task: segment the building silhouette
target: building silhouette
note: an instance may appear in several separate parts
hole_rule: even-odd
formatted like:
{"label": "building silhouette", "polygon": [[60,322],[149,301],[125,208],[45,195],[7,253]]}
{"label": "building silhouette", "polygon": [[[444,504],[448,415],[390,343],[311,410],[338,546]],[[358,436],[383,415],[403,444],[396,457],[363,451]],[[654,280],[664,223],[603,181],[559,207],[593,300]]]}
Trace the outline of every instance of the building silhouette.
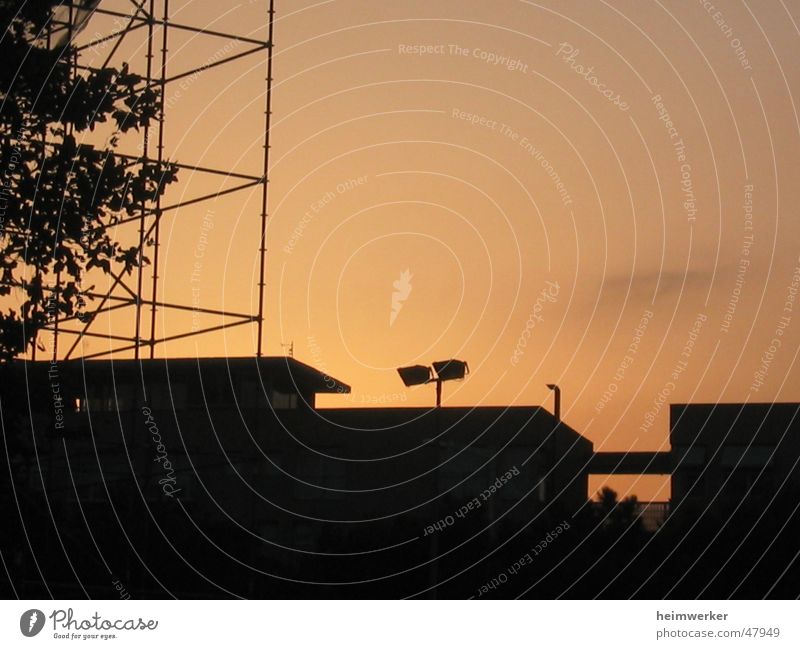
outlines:
{"label": "building silhouette", "polygon": [[[490,573],[504,570],[528,544],[569,519],[571,531],[531,569],[533,594],[559,596],[567,583],[573,596],[658,596],[673,592],[683,573],[675,567],[738,533],[767,511],[772,522],[790,520],[787,495],[798,488],[797,404],[679,404],[670,408],[670,448],[655,452],[595,452],[592,443],[543,407],[317,408],[316,394],[348,394],[348,384],[289,357],[130,360],[21,361],[3,367],[3,421],[11,471],[5,504],[17,510],[21,528],[9,528],[3,552],[11,574],[23,574],[29,597],[48,595],[41,583],[58,584],[60,597],[85,596],[77,584],[91,584],[93,596],[115,595],[114,582],[136,596],[220,596],[241,592],[255,597],[343,596],[323,584],[350,584],[352,596],[391,596],[422,592],[461,597],[470,586],[456,580],[436,591],[443,575],[459,574],[463,562]],[[589,475],[648,474],[671,475],[671,498],[669,503],[589,503]],[[785,553],[776,545],[774,566],[780,566]],[[627,588],[641,580],[651,591]],[[396,575],[388,586],[379,570]],[[711,594],[729,595],[730,584]],[[737,520],[723,538],[718,532]]]}
{"label": "building silhouette", "polygon": [[672,449],[672,507],[680,506],[702,508],[739,501],[751,494],[774,494],[781,488],[800,488],[800,418],[800,403],[757,403],[729,404],[674,404],[670,406],[670,437]]}
{"label": "building silhouette", "polygon": [[[592,443],[541,407],[316,409],[316,394],[347,394],[351,387],[290,357],[109,361],[29,362],[18,365],[16,383],[28,385],[32,400],[39,404],[32,418],[35,434],[48,458],[43,482],[32,475],[30,489],[63,494],[63,502],[101,503],[111,497],[128,498],[134,484],[146,503],[177,497],[203,519],[223,521],[228,515],[270,531],[277,543],[314,548],[313,520],[341,521],[386,518],[406,511],[421,529],[434,520],[438,500],[460,506],[490,489],[492,494],[480,506],[492,518],[510,508],[509,518],[527,518],[546,505],[574,511],[585,501],[588,485],[586,467],[592,455]],[[491,486],[510,470],[513,476],[498,489]],[[51,396],[57,382],[59,403],[56,409]],[[528,506],[511,507],[524,498]]]}

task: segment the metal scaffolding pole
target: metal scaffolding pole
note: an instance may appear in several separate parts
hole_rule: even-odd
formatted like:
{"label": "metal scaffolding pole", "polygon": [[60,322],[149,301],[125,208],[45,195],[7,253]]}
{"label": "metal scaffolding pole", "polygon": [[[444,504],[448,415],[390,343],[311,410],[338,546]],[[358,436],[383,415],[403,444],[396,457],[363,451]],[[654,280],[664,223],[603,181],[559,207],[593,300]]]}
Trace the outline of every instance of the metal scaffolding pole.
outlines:
{"label": "metal scaffolding pole", "polygon": [[[57,355],[59,337],[69,336],[65,360],[76,354],[86,358],[131,351],[134,357],[139,359],[142,347],[149,348],[149,357],[154,359],[157,346],[165,342],[248,324],[257,324],[256,356],[263,355],[263,325],[265,316],[266,260],[266,235],[268,219],[268,185],[273,67],[274,0],[267,0],[267,40],[260,40],[249,34],[239,35],[176,22],[170,19],[169,0],[129,0],[134,7],[127,13],[105,6],[93,6],[91,13],[115,18],[116,26],[108,35],[95,34],[95,38],[77,48],[70,64],[75,75],[110,66],[124,39],[144,38],[145,68],[142,90],[157,89],[160,95],[155,125],[143,128],[140,150],[135,152],[115,151],[115,155],[130,161],[131,167],[150,161],[150,140],[156,127],[155,160],[161,169],[168,163],[165,134],[169,120],[165,95],[169,84],[188,76],[194,77],[208,70],[266,51],[266,90],[264,124],[264,150],[261,173],[186,163],[175,164],[176,168],[199,173],[241,179],[247,181],[236,186],[181,200],[175,204],[164,206],[158,190],[138,215],[118,219],[112,226],[118,228],[138,222],[138,244],[135,248],[138,260],[135,287],[124,283],[122,270],[113,266],[109,274],[114,280],[106,291],[89,291],[84,295],[93,301],[83,317],[64,318],[47,327],[54,335],[54,359]],[[262,184],[259,239],[258,313],[254,314],[231,313],[221,309],[203,309],[159,300],[161,272],[160,266],[161,220],[179,208],[243,191]],[[174,29],[192,33],[200,37],[225,38],[257,46],[213,62],[190,63],[188,71],[168,77],[168,56],[169,32]],[[164,331],[162,335],[157,335],[158,313],[171,311],[195,310],[219,318],[218,324],[191,331]],[[102,313],[125,311],[133,309],[135,321],[132,336],[98,332],[97,316]],[[71,43],[87,20],[88,5],[80,0],[61,4],[69,13],[64,28]],[[79,350],[84,338],[115,340],[127,343],[120,348],[84,355]],[[80,58],[99,44],[112,47],[100,67],[92,68]],[[144,248],[153,245],[153,258],[149,286],[145,284]],[[156,40],[160,36],[160,62],[154,66]],[[83,326],[66,328],[59,325],[77,318]],[[52,292],[55,299],[60,295],[61,281],[59,276]],[[150,310],[149,326],[142,322],[143,308]],[[75,30],[76,16],[80,16],[81,26]]]}
{"label": "metal scaffolding pole", "polygon": [[268,214],[268,181],[270,146],[272,74],[273,56],[274,0],[270,0],[268,20],[268,40],[271,44],[267,57],[267,70],[266,81],[267,85],[265,115],[264,150],[264,161],[263,165],[264,173],[262,192],[261,226],[260,249],[259,298],[257,338],[257,349],[256,353],[257,357],[262,357],[265,286],[266,260],[266,237]]}

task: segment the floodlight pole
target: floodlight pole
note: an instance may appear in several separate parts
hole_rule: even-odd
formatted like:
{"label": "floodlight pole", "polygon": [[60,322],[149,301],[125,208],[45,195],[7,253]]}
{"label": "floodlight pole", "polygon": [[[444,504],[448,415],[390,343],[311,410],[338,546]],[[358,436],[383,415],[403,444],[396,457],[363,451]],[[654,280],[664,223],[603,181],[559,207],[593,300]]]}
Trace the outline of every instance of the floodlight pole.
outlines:
{"label": "floodlight pole", "polygon": [[436,407],[439,408],[441,407],[442,389],[442,384],[443,382],[440,378],[435,379],[436,387]]}

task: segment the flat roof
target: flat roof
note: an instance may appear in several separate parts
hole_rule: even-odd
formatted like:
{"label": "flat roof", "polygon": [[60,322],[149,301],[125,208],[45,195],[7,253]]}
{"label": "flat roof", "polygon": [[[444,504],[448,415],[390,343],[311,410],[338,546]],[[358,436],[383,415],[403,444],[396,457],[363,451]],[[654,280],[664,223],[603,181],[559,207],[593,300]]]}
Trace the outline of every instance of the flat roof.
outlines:
{"label": "flat roof", "polygon": [[[207,375],[222,372],[232,376],[251,375],[288,388],[293,387],[299,392],[310,391],[316,393],[350,393],[351,386],[292,357],[284,356],[251,357],[203,357],[136,359],[84,359],[58,360],[57,365],[60,372],[81,372],[89,382],[95,379],[104,380],[111,371],[115,377],[138,376],[150,377],[167,372],[170,377]],[[50,367],[50,361],[22,361],[29,369]]]}

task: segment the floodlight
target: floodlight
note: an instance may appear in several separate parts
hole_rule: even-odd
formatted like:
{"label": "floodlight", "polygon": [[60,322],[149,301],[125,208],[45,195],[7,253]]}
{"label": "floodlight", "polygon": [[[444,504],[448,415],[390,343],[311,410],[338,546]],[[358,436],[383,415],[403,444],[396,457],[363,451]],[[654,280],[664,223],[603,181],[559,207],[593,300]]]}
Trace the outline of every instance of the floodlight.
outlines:
{"label": "floodlight", "polygon": [[469,371],[467,362],[454,359],[444,361],[439,361],[432,364],[439,380],[443,381],[452,380],[459,380],[464,378]]}
{"label": "floodlight", "polygon": [[436,383],[436,406],[441,407],[442,385],[444,381],[464,379],[469,372],[468,364],[464,361],[452,359],[444,361],[439,361],[432,363],[433,367],[420,365],[398,368],[397,370],[406,387],[430,383]]}
{"label": "floodlight", "polygon": [[402,380],[407,387],[424,384],[432,381],[432,375],[431,368],[421,365],[414,365],[416,366],[411,366],[399,368],[397,370]]}

